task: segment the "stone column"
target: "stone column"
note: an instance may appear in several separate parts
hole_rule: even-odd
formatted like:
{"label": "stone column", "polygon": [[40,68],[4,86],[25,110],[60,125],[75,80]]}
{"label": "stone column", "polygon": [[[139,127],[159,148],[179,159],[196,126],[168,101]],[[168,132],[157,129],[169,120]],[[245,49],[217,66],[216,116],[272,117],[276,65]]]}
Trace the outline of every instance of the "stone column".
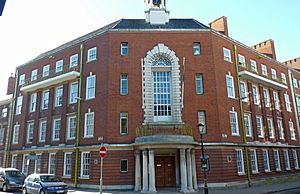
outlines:
{"label": "stone column", "polygon": [[142,152],[143,156],[143,187],[142,192],[144,193],[148,193],[148,152],[147,150],[143,150],[143,154]]}
{"label": "stone column", "polygon": [[186,159],[187,161],[187,179],[188,191],[191,192],[193,191],[193,185],[192,174],[192,170],[191,155],[191,149],[187,149]]}
{"label": "stone column", "polygon": [[193,149],[191,153],[192,165],[193,182],[193,186],[194,190],[196,190],[197,192],[198,188],[197,181],[196,166],[195,153],[195,149]]}
{"label": "stone column", "polygon": [[155,171],[154,156],[154,150],[149,150],[149,193],[156,193],[155,178]]}
{"label": "stone column", "polygon": [[186,167],[186,163],[185,150],[186,149],[182,148],[180,150],[180,165],[181,181],[181,192],[186,193],[187,191],[187,180]]}
{"label": "stone column", "polygon": [[141,170],[140,155],[140,150],[136,150],[135,153],[135,191],[137,192],[141,190]]}

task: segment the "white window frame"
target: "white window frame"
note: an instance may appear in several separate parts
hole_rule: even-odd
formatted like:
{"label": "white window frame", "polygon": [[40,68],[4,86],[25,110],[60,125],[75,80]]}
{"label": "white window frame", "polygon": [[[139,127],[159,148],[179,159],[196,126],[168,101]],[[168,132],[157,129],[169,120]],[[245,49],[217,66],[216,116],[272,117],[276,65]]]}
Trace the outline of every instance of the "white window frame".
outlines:
{"label": "white window frame", "polygon": [[[128,133],[128,113],[126,112],[121,112],[120,115],[120,134],[123,135],[127,135]],[[122,132],[122,120],[125,119],[126,121],[126,132],[124,132],[126,133]]]}
{"label": "white window frame", "polygon": [[299,169],[299,162],[298,157],[297,150],[292,150],[294,165],[294,167],[296,170]]}
{"label": "white window frame", "polygon": [[[72,152],[65,152],[64,155],[64,166],[63,173],[63,177],[71,177],[72,169]],[[66,173],[67,169],[67,165],[69,165],[69,167],[68,167],[70,172],[69,173],[69,174]],[[67,156],[70,157],[69,159],[67,157]],[[70,160],[68,162],[67,159]]]}
{"label": "white window frame", "polygon": [[[53,119],[52,134],[52,141],[58,141],[60,140],[61,124],[61,118],[57,118]],[[56,123],[59,123],[59,125],[56,125]],[[59,128],[56,127],[60,126],[59,127]],[[59,134],[58,135],[58,136],[55,135]]]}
{"label": "white window frame", "polygon": [[203,78],[203,74],[197,73],[196,73],[195,77],[196,93],[196,94],[200,95],[204,94]]}
{"label": "white window frame", "polygon": [[[30,154],[24,154],[23,156],[22,167],[22,171],[27,177],[29,170],[29,164],[30,160],[28,159],[29,155]],[[25,171],[26,169],[26,173]]]}
{"label": "white window frame", "polygon": [[64,62],[62,58],[61,60],[56,61],[56,66],[55,71],[56,73],[63,72],[63,66]]}
{"label": "white window frame", "polygon": [[290,132],[291,140],[296,140],[296,134],[293,122],[291,121],[289,121],[289,126]]}
{"label": "white window frame", "polygon": [[4,143],[4,133],[5,129],[4,128],[0,128],[0,145],[3,145]]}
{"label": "white window frame", "polygon": [[49,64],[44,66],[43,67],[43,71],[42,76],[45,77],[49,76],[50,74],[50,65]]}
{"label": "white window frame", "polygon": [[[87,112],[89,113],[85,113],[85,117],[84,128],[84,138],[90,138],[94,137],[95,120],[95,116],[94,112]],[[87,119],[91,114],[92,116],[93,121],[92,125],[92,129],[89,129],[88,126],[88,119]],[[89,130],[91,131],[88,131]]]}
{"label": "white window frame", "polygon": [[87,101],[89,99],[94,99],[96,94],[96,75],[91,75],[87,77],[86,80],[86,97]]}
{"label": "white window frame", "polygon": [[[40,120],[39,125],[39,142],[45,142],[46,138],[47,124],[47,120]],[[45,126],[45,128],[42,127]]]}
{"label": "white window frame", "polygon": [[268,76],[267,67],[266,65],[262,64],[261,65],[262,71],[262,75],[267,76]]}
{"label": "white window frame", "polygon": [[55,90],[55,104],[54,102],[55,107],[59,107],[62,106],[63,91],[63,86],[58,86],[60,87],[56,87]]}
{"label": "white window frame", "polygon": [[37,80],[38,74],[38,69],[36,69],[32,71],[31,74],[31,81],[33,81]]}
{"label": "white window frame", "polygon": [[280,156],[280,155],[278,150],[274,150],[274,158],[275,170],[277,171],[281,171]]}
{"label": "white window frame", "polygon": [[14,129],[13,134],[12,144],[18,144],[19,134],[20,130],[20,126],[21,125],[18,124],[14,125]]}
{"label": "white window frame", "polygon": [[[237,174],[240,175],[245,175],[244,161],[243,150],[241,149],[236,149],[236,154],[237,170]],[[240,159],[238,158],[238,154],[240,154]],[[239,166],[241,169],[241,171],[239,171]],[[238,165],[242,164],[241,165],[241,166]]]}
{"label": "white window frame", "polygon": [[284,136],[283,119],[282,121],[282,119],[278,119],[277,122],[278,127],[279,137],[282,141],[283,140],[285,139]]}
{"label": "white window frame", "polygon": [[[239,128],[238,121],[237,112],[233,111],[229,111],[229,118],[230,124],[231,134],[234,136],[239,136]],[[234,114],[235,122],[235,123],[236,132],[234,132],[232,128],[232,124],[234,124],[234,123],[231,123],[231,119],[230,115],[233,114]]]}
{"label": "white window frame", "polygon": [[[246,82],[242,81],[240,81],[240,90],[241,94],[240,98],[241,98],[243,102],[248,102],[248,90]],[[242,87],[243,84],[243,89]]]}
{"label": "white window frame", "polygon": [[289,97],[290,96],[286,93],[285,92],[284,97],[285,101],[286,109],[287,112],[291,112],[291,103]]}
{"label": "white window frame", "polygon": [[45,110],[49,108],[49,104],[50,92],[49,90],[44,90],[42,93],[41,109],[41,110]]}
{"label": "white window frame", "polygon": [[89,62],[93,61],[97,59],[97,47],[93,47],[93,48],[88,49],[87,62]]}
{"label": "white window frame", "polygon": [[255,72],[258,72],[257,67],[257,62],[254,60],[250,59],[250,62],[251,70]]}
{"label": "white window frame", "polygon": [[[227,93],[229,98],[235,98],[235,93],[234,78],[232,76],[228,75],[226,75],[226,79]],[[229,84],[229,80],[230,80],[232,84],[231,86],[229,85],[227,84]],[[232,90],[232,94],[230,94],[230,90]]]}
{"label": "white window frame", "polygon": [[266,172],[270,172],[270,165],[269,154],[268,150],[264,149],[263,151],[262,149],[263,154],[263,158],[264,170]]}
{"label": "white window frame", "polygon": [[193,45],[193,52],[194,56],[200,56],[201,54],[201,46],[200,42],[194,42]]}
{"label": "white window frame", "polygon": [[268,117],[267,120],[267,124],[269,132],[269,135],[270,139],[274,139],[275,137],[274,125],[273,118],[272,117]]}
{"label": "white window frame", "polygon": [[22,104],[23,100],[23,96],[18,96],[17,98],[16,111],[16,115],[17,115],[21,114],[22,110],[22,106],[23,102]]}
{"label": "white window frame", "polygon": [[37,97],[37,93],[33,93],[30,95],[30,99],[29,112],[31,112],[31,113],[36,111]]}
{"label": "white window frame", "polygon": [[282,83],[287,84],[286,75],[283,73],[281,73],[281,77]]}
{"label": "white window frame", "polygon": [[[81,155],[81,165],[80,176],[81,178],[85,178],[89,179],[90,173],[91,156],[91,153],[89,152],[82,152]],[[87,154],[89,154],[89,161],[88,165],[87,163],[85,163],[86,157],[83,156]],[[86,170],[88,171],[88,176],[87,174],[83,174],[84,172],[85,164],[87,166],[88,166],[88,169],[85,169]]]}
{"label": "white window frame", "polygon": [[285,169],[287,170],[291,170],[290,165],[289,153],[288,150],[283,150],[284,155],[284,159]]}
{"label": "white window frame", "polygon": [[[78,95],[79,85],[77,80],[76,82],[74,82],[70,83],[69,88],[69,92],[70,90],[69,95],[69,104],[77,103],[78,99]],[[76,90],[77,91],[72,91],[75,89],[73,89],[73,85],[77,85]]]}
{"label": "white window frame", "polygon": [[223,47],[223,56],[225,61],[232,62],[231,57],[231,51],[228,49]]}
{"label": "white window frame", "polygon": [[258,169],[257,156],[256,151],[257,150],[253,149],[248,150],[250,151],[250,161],[251,169],[253,174],[257,174],[258,173]]}
{"label": "white window frame", "polygon": [[253,135],[252,131],[251,116],[250,114],[245,113],[244,116],[244,124],[246,132],[246,136],[248,137],[252,137],[252,133]]}
{"label": "white window frame", "polygon": [[15,155],[12,155],[11,160],[11,168],[17,168],[17,163],[18,157],[17,159],[18,155],[17,154],[13,154]]}
{"label": "white window frame", "polygon": [[34,130],[34,122],[29,122],[27,123],[26,138],[26,144],[31,144],[33,140],[34,134],[33,136]]}
{"label": "white window frame", "polygon": [[[121,55],[124,56],[128,56],[129,52],[129,46],[128,42],[122,42],[120,46],[121,51],[120,52]],[[124,52],[125,51],[127,52]]]}
{"label": "white window frame", "polygon": [[246,65],[246,61],[244,56],[240,54],[238,54],[238,62],[240,66],[245,67]]}
{"label": "white window frame", "polygon": [[253,102],[255,105],[259,105],[260,103],[260,98],[258,86],[254,85],[252,85],[252,92],[253,98]]}
{"label": "white window frame", "polygon": [[[70,115],[69,117],[68,115],[67,122],[68,122],[67,125],[67,140],[74,140],[76,136],[77,123],[77,119],[76,115]],[[71,134],[71,119],[75,119],[75,123],[74,136],[69,135]]]}
{"label": "white window frame", "polygon": [[69,68],[72,68],[77,66],[78,64],[78,54],[75,54],[70,56],[70,61]]}
{"label": "white window frame", "polygon": [[294,88],[298,88],[298,82],[296,78],[293,78],[293,82]]}
{"label": "white window frame", "polygon": [[[48,164],[48,173],[51,174],[55,174],[56,170],[56,161],[57,163],[56,158],[56,153],[49,153]],[[52,159],[52,158],[54,157],[54,163]],[[51,168],[55,167],[54,168],[54,169]]]}
{"label": "white window frame", "polygon": [[8,109],[9,108],[3,108],[2,111],[1,116],[2,118],[6,118],[7,117]]}
{"label": "white window frame", "polygon": [[256,115],[256,120],[258,135],[259,138],[264,138],[265,134],[264,131],[263,120],[261,115]]}
{"label": "white window frame", "polygon": [[21,86],[25,84],[25,74],[23,74],[19,76],[19,86]]}
{"label": "white window frame", "polygon": [[269,91],[267,88],[263,88],[263,92],[264,102],[265,107],[269,107],[267,108],[271,107],[271,103]]}
{"label": "white window frame", "polygon": [[120,77],[120,93],[123,97],[124,96],[128,94],[128,74],[121,74]]}
{"label": "white window frame", "polygon": [[273,91],[274,105],[276,110],[280,110],[280,105],[278,91]]}
{"label": "white window frame", "polygon": [[[41,162],[42,158],[42,155],[40,154],[36,154],[37,159],[35,161],[34,169],[34,173],[41,173],[42,165],[42,160]],[[38,165],[40,169],[38,172]]]}
{"label": "white window frame", "polygon": [[275,69],[271,68],[271,78],[275,80],[277,79],[277,73]]}

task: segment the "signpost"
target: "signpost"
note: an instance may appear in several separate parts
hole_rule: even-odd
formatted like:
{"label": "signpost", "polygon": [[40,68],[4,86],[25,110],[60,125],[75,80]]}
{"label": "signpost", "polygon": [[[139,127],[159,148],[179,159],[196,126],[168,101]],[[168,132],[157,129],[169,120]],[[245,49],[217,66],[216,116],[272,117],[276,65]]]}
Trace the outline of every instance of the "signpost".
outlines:
{"label": "signpost", "polygon": [[100,194],[102,194],[102,188],[103,184],[102,175],[103,159],[106,155],[107,154],[107,150],[106,149],[102,144],[101,147],[99,150],[99,154],[101,158],[100,167]]}

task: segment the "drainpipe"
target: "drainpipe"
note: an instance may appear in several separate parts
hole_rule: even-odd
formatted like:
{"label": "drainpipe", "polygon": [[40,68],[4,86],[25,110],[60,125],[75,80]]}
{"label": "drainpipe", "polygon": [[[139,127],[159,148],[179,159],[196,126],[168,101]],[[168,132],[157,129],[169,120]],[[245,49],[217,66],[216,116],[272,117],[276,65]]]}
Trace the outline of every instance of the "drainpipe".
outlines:
{"label": "drainpipe", "polygon": [[8,161],[9,161],[8,158],[10,154],[10,150],[13,136],[13,124],[15,112],[16,95],[18,86],[18,80],[19,78],[18,73],[18,69],[16,69],[15,78],[15,86],[13,96],[9,107],[10,109],[9,120],[8,122],[9,124],[6,138],[6,142],[4,156],[5,167],[7,167],[9,166]]}
{"label": "drainpipe", "polygon": [[75,170],[74,185],[77,189],[78,183],[78,167],[79,153],[80,135],[80,123],[81,104],[82,96],[81,98],[82,91],[83,73],[83,51],[84,47],[82,43],[80,46],[80,69],[79,86],[78,96],[77,105],[77,128],[76,135],[75,152]]}
{"label": "drainpipe", "polygon": [[246,166],[247,173],[248,187],[251,187],[251,177],[249,164],[248,149],[247,144],[246,131],[244,121],[244,117],[243,104],[242,99],[240,96],[240,78],[238,68],[237,51],[236,45],[234,43],[233,47],[234,53],[234,61],[236,74],[238,87],[237,86],[238,94],[239,105],[241,116],[241,120],[243,135],[243,141],[245,154]]}

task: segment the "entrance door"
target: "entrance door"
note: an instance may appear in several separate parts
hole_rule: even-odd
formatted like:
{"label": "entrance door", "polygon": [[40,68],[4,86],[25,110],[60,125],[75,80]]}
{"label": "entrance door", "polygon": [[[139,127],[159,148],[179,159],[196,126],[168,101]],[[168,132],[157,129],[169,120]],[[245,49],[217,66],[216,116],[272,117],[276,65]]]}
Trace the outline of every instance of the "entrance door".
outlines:
{"label": "entrance door", "polygon": [[175,187],[176,185],[175,163],[175,157],[155,157],[155,167],[156,185],[158,187]]}

